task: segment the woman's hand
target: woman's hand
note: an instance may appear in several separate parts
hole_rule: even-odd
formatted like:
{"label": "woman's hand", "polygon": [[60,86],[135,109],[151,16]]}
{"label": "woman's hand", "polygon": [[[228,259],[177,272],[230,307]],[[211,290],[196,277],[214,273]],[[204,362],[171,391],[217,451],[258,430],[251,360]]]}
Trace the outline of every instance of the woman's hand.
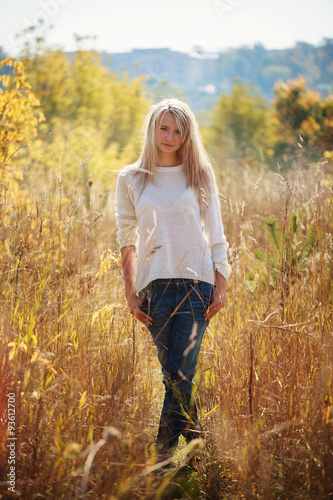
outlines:
{"label": "woman's hand", "polygon": [[153,321],[153,319],[141,310],[142,302],[138,296],[133,292],[132,297],[128,300],[128,304],[131,314],[135,317],[146,326],[151,326]]}
{"label": "woman's hand", "polygon": [[136,249],[134,245],[130,245],[121,248],[121,254],[125,288],[125,294],[126,298],[131,314],[144,324],[148,326],[152,325],[153,319],[141,310],[142,302],[138,296],[134,293],[135,287],[135,283],[136,265],[135,263]]}
{"label": "woman's hand", "polygon": [[224,307],[226,300],[227,284],[227,280],[216,270],[215,276],[216,282],[213,294],[213,303],[209,306],[204,314],[204,319],[207,321],[211,320],[218,312],[218,311]]}

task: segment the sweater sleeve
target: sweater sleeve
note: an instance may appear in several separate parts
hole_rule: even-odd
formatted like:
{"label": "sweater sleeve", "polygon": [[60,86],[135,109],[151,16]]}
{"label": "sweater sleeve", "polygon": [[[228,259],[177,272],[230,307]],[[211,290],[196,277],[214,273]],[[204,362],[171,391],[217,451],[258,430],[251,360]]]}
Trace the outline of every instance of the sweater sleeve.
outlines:
{"label": "sweater sleeve", "polygon": [[227,252],[229,245],[225,237],[219,203],[217,196],[214,192],[209,198],[205,204],[206,205],[203,216],[203,233],[208,243],[211,256],[214,265],[214,269],[220,272],[227,281],[231,272],[231,268],[228,263]]}
{"label": "sweater sleeve", "polygon": [[120,172],[117,182],[115,201],[115,210],[117,229],[118,227],[117,236],[119,248],[130,245],[134,245],[137,249],[138,245],[139,235],[137,219],[134,204],[134,197],[133,186],[129,181],[129,176],[124,172]]}

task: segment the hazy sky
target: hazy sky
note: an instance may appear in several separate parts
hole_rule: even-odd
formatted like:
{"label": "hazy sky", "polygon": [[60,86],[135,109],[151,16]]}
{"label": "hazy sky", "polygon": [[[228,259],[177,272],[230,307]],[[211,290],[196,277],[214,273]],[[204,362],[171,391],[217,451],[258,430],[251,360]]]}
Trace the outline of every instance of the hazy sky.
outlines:
{"label": "hazy sky", "polygon": [[136,0],[0,0],[0,46],[11,55],[18,55],[21,46],[14,37],[25,28],[41,19],[55,27],[47,35],[48,43],[60,46],[67,50],[76,50],[73,34],[97,36],[96,40],[86,41],[82,48],[119,52],[129,51],[133,48],[169,47],[181,51],[190,51],[195,45],[209,51],[215,51],[260,42],[267,48],[277,48],[290,47],[297,41],[304,41],[315,44],[320,43],[324,37],[333,38],[333,0]]}

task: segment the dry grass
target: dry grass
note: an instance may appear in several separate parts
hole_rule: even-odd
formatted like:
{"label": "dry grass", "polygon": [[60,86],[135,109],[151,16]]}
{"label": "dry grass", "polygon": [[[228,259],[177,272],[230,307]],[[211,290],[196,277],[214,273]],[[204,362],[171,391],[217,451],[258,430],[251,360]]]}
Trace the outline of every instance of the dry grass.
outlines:
{"label": "dry grass", "polygon": [[[182,472],[180,468],[185,456],[181,449],[177,457],[178,468],[167,473],[153,469],[154,453],[153,446],[163,394],[154,347],[146,330],[133,322],[124,305],[118,253],[110,254],[97,281],[102,250],[116,250],[114,222],[110,208],[102,218],[97,193],[91,192],[91,206],[87,208],[77,192],[63,192],[59,183],[41,185],[31,179],[19,197],[8,191],[1,209],[1,312],[0,350],[2,427],[1,432],[1,477],[6,477],[8,450],[5,445],[7,422],[7,392],[16,394],[16,495],[26,498],[201,499],[280,498],[318,499],[333,496],[333,409],[332,366],[333,362],[332,313],[332,175],[327,164],[318,164],[305,171],[283,177],[266,171],[253,173],[244,164],[225,167],[219,174],[225,230],[231,245],[230,258],[233,268],[226,307],[211,323],[204,340],[197,379],[202,420],[207,433],[204,450],[199,452],[195,469]],[[1,490],[6,499],[7,485],[2,481]]]}

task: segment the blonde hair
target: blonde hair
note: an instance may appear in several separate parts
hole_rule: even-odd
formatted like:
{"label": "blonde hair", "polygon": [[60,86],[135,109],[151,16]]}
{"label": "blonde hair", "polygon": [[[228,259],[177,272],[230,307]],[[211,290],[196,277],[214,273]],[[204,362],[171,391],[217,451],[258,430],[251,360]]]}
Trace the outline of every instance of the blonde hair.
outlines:
{"label": "blonde hair", "polygon": [[193,112],[187,104],[177,99],[165,99],[151,107],[144,124],[144,139],[142,151],[137,164],[142,190],[146,187],[149,181],[155,183],[155,168],[158,163],[158,152],[155,139],[155,135],[166,112],[170,112],[174,116],[182,138],[182,142],[177,154],[184,167],[187,180],[187,185],[193,188],[197,193],[200,199],[204,198],[208,195],[216,190],[216,183],[212,167],[202,142],[197,122]]}

